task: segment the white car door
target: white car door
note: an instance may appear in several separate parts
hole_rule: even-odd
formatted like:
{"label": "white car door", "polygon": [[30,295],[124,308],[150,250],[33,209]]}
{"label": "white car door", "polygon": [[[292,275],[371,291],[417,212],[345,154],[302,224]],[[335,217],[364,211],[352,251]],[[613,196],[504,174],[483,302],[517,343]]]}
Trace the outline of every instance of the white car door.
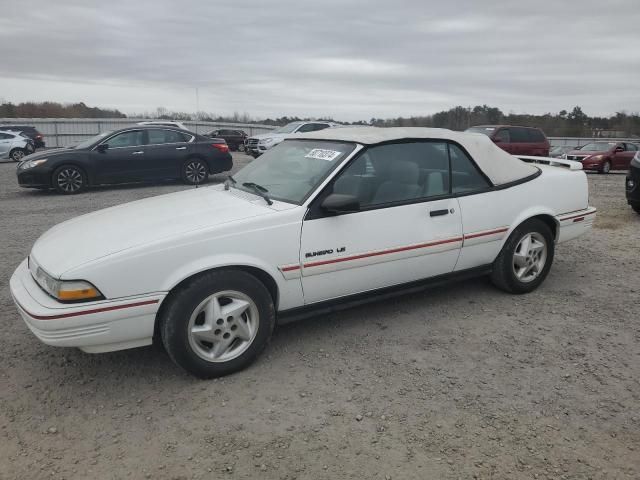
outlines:
{"label": "white car door", "polygon": [[[446,142],[404,142],[372,147],[364,151],[340,172],[311,205],[302,227],[300,261],[305,304],[309,304],[453,272],[462,244],[462,226],[458,200],[450,195],[448,150]],[[337,215],[326,212],[319,206],[330,193],[355,196],[360,202],[360,211]]]}
{"label": "white car door", "polygon": [[8,156],[11,147],[13,142],[13,135],[2,132],[0,132],[0,158],[4,158]]}

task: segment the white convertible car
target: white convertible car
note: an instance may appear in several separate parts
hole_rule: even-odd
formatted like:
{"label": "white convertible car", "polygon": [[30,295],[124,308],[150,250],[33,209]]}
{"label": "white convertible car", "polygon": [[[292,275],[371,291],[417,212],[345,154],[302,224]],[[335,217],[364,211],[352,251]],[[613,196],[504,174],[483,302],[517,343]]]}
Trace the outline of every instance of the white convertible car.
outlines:
{"label": "white convertible car", "polygon": [[540,285],[551,268],[555,245],[586,233],[593,223],[596,209],[589,207],[587,179],[579,163],[535,158],[519,159],[498,148],[485,135],[419,128],[347,128],[329,129],[289,139],[245,167],[226,183],[142,200],[88,214],[57,225],[40,237],[9,281],[18,310],[34,334],[48,345],[78,347],[86,352],[105,352],[152,344],[154,337],[162,342],[172,359],[191,373],[206,378],[228,374],[249,365],[266,345],[276,324],[448,280],[473,275],[490,275],[496,286],[511,293],[528,293]]}

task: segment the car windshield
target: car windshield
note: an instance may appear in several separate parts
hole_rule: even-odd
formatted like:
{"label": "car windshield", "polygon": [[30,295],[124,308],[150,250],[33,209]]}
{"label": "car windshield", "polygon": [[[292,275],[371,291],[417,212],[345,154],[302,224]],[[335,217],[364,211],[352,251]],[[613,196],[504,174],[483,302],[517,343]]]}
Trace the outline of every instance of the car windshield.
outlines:
{"label": "car windshield", "polygon": [[265,188],[269,197],[273,199],[296,204],[302,204],[306,199],[341,161],[354,151],[355,145],[351,143],[305,140],[287,140],[268,151],[257,159],[250,163],[233,176],[235,181],[231,186],[248,192],[255,193],[255,185]]}
{"label": "car windshield", "polygon": [[496,128],[494,127],[472,127],[465,130],[465,132],[476,133],[480,133],[484,134],[488,136],[492,135],[495,132]]}
{"label": "car windshield", "polygon": [[282,134],[286,134],[294,132],[294,131],[297,127],[301,125],[301,123],[299,122],[293,122],[272,131],[272,133]]}
{"label": "car windshield", "polygon": [[616,143],[612,142],[593,142],[595,143],[590,143],[580,148],[580,150],[585,151],[607,151],[616,145]]}
{"label": "car windshield", "polygon": [[108,132],[103,132],[88,139],[82,142],[81,142],[74,147],[72,148],[78,149],[82,149],[87,148],[91,146],[108,135],[112,133],[112,131],[106,131]]}

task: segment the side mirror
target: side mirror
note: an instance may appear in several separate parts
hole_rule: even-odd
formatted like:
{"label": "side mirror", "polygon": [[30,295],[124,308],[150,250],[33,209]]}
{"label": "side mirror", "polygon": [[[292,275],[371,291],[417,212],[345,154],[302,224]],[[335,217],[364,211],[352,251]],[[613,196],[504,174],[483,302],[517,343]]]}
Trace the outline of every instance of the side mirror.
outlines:
{"label": "side mirror", "polygon": [[616,146],[614,150],[615,153],[619,153],[624,151],[624,148],[621,146]]}
{"label": "side mirror", "polygon": [[493,140],[492,138],[493,142],[497,144],[498,143],[502,143],[502,139],[500,138],[493,138]]}
{"label": "side mirror", "polygon": [[109,145],[105,143],[104,143],[97,146],[97,151],[101,153],[104,153],[107,149],[108,151]]}
{"label": "side mirror", "polygon": [[321,208],[327,212],[335,214],[347,213],[351,213],[360,211],[360,202],[355,196],[342,194],[333,193],[326,197],[321,204]]}

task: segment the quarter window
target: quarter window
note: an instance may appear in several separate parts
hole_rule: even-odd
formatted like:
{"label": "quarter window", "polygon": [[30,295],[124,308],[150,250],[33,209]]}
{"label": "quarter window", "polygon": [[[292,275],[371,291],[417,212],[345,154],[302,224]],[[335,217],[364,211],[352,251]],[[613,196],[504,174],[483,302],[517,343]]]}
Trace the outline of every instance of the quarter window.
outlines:
{"label": "quarter window", "polygon": [[120,148],[129,147],[140,146],[144,144],[144,132],[141,130],[134,131],[130,131],[124,132],[115,136],[111,138],[106,142],[109,146],[109,148]]}
{"label": "quarter window", "polygon": [[452,191],[454,194],[459,193],[465,193],[487,189],[490,185],[487,181],[481,174],[477,168],[465,152],[458,146],[454,144],[449,144],[449,151],[451,162]]}
{"label": "quarter window", "polygon": [[10,139],[14,137],[13,136],[8,134],[2,133],[0,133],[0,140]]}

